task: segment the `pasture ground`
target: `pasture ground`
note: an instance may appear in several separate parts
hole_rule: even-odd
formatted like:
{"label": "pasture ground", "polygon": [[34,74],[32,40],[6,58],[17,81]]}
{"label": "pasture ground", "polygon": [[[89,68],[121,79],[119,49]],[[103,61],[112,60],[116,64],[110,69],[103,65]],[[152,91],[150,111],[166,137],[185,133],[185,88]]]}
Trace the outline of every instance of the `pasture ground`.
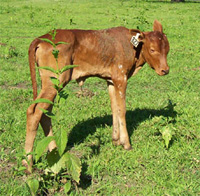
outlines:
{"label": "pasture ground", "polygon": [[[36,37],[46,33],[54,28],[67,28],[100,29],[118,26],[125,26],[129,28],[139,28],[146,31],[151,31],[153,22],[156,18],[162,23],[169,40],[171,49],[167,59],[170,67],[170,74],[164,77],[159,76],[147,65],[135,76],[129,79],[127,93],[127,124],[133,150],[128,152],[119,147],[114,147],[111,140],[112,122],[110,103],[105,81],[96,78],[88,79],[83,87],[85,93],[81,94],[77,84],[73,81],[65,88],[69,95],[66,103],[62,105],[63,125],[69,134],[68,145],[71,151],[81,158],[82,166],[81,182],[78,188],[79,193],[72,189],[71,195],[188,195],[200,195],[200,70],[200,3],[178,3],[160,2],[103,0],[97,1],[81,0],[59,1],[43,0],[25,1],[15,0],[5,1],[1,0],[0,5],[0,195],[30,195],[25,183],[27,176],[20,169],[24,148],[26,120],[26,110],[32,100],[32,91],[28,63],[28,48],[31,41]],[[168,127],[173,133],[172,139],[167,150],[160,131]],[[64,195],[63,191],[59,192],[52,188],[48,195]],[[36,143],[43,137],[42,129],[39,127]]]}

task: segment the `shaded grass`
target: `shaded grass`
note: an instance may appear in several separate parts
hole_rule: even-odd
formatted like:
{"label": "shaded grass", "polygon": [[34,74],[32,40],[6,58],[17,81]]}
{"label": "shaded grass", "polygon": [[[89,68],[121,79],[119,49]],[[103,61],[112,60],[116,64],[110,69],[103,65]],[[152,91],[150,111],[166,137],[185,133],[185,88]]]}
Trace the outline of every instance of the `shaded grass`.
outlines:
{"label": "shaded grass", "polygon": [[[111,136],[112,132],[112,120],[109,97],[107,91],[106,84],[103,80],[92,78],[87,80],[84,87],[89,93],[79,96],[79,89],[75,82],[71,82],[65,90],[68,92],[69,96],[60,113],[64,119],[62,123],[69,135],[69,141],[68,148],[81,158],[83,169],[78,193],[72,191],[72,195],[200,195],[199,185],[200,154],[199,147],[200,129],[200,64],[199,60],[200,46],[199,22],[200,16],[199,12],[200,4],[169,4],[138,1],[103,1],[93,2],[85,0],[81,1],[21,1],[17,1],[1,2],[0,9],[0,23],[1,27],[0,38],[0,57],[0,167],[1,174],[0,181],[0,191],[2,195],[29,195],[28,190],[24,183],[27,177],[18,170],[23,152],[25,138],[26,110],[32,99],[32,93],[28,63],[28,48],[30,43],[34,38],[43,34],[54,28],[70,28],[99,29],[122,25],[131,28],[139,28],[147,31],[151,30],[154,19],[160,20],[168,37],[171,49],[168,58],[168,63],[170,67],[170,74],[164,77],[159,77],[147,65],[135,76],[129,80],[127,92],[127,125],[133,150],[128,152],[119,147],[112,146]],[[166,149],[160,132],[162,128],[169,125],[173,128],[174,133],[169,149]],[[40,127],[39,128],[36,142],[44,136]],[[164,124],[159,123],[164,119]]]}

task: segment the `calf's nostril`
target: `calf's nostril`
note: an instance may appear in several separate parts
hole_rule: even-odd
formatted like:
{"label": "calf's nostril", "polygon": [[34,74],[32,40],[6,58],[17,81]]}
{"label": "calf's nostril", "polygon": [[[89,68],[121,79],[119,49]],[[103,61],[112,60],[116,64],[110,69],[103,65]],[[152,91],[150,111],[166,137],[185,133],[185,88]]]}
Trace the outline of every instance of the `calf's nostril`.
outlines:
{"label": "calf's nostril", "polygon": [[162,71],[165,75],[169,73],[169,69],[165,70],[162,70]]}

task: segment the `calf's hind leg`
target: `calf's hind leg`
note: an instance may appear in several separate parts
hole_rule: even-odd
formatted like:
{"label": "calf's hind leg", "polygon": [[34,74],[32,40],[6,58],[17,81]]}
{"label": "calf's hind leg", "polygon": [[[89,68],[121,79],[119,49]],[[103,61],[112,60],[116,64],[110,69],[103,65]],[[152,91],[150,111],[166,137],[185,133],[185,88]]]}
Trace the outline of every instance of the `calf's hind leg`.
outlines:
{"label": "calf's hind leg", "polygon": [[[32,169],[33,160],[32,159],[32,155],[30,154],[33,150],[33,146],[39,123],[40,121],[41,123],[41,124],[44,129],[45,135],[49,136],[52,135],[51,124],[51,123],[50,119],[46,118],[43,113],[40,109],[41,108],[48,110],[50,109],[51,111],[52,106],[49,105],[51,104],[45,103],[35,103],[31,105],[30,105],[27,111],[27,119],[26,132],[25,151],[28,156],[27,155],[28,162],[25,160],[22,161],[22,164],[27,167],[27,172],[30,173]],[[52,87],[48,87],[50,88],[43,89],[37,98],[44,98],[53,101],[56,95],[56,90]],[[52,143],[50,149],[52,150],[54,146],[55,148],[55,143]]]}
{"label": "calf's hind leg", "polygon": [[[40,123],[44,131],[44,133],[46,137],[51,136],[53,136],[52,126],[51,119],[52,118],[50,118],[44,114],[43,113],[40,121]],[[52,151],[55,147],[56,149],[56,144],[54,140],[53,141],[49,143],[48,147],[49,151]],[[51,112],[52,110],[52,106],[50,106],[48,110]]]}

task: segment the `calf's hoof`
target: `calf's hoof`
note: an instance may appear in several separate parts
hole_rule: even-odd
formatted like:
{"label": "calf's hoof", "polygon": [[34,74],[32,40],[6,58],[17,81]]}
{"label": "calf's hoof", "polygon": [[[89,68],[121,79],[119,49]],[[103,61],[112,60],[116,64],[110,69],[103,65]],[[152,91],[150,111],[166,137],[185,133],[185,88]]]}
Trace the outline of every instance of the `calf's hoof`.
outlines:
{"label": "calf's hoof", "polygon": [[132,150],[132,146],[129,144],[124,144],[123,146],[125,150]]}
{"label": "calf's hoof", "polygon": [[25,168],[26,167],[25,173],[30,174],[32,173],[32,164],[28,163],[26,160],[22,160],[22,164]]}
{"label": "calf's hoof", "polygon": [[120,144],[120,140],[112,140],[113,145],[115,146],[119,146]]}

